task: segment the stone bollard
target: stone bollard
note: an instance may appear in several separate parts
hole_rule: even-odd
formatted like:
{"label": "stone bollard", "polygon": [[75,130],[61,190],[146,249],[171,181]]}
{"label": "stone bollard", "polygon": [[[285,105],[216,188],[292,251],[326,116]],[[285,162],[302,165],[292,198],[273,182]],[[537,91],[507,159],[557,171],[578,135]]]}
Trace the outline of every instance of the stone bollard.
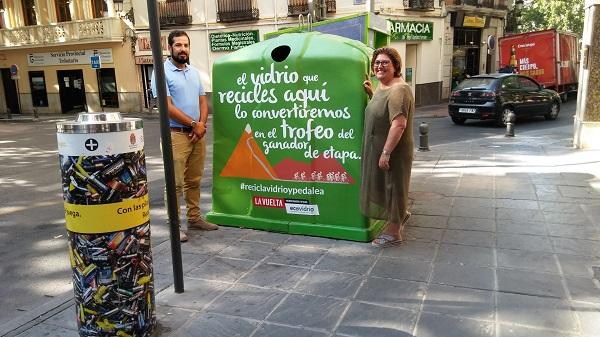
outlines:
{"label": "stone bollard", "polygon": [[428,144],[428,140],[429,126],[426,122],[422,122],[419,126],[419,134],[420,132],[419,141],[419,146],[418,151],[430,151]]}
{"label": "stone bollard", "polygon": [[513,137],[515,136],[514,131],[514,126],[516,118],[516,115],[512,112],[510,112],[507,116],[506,128],[505,137]]}

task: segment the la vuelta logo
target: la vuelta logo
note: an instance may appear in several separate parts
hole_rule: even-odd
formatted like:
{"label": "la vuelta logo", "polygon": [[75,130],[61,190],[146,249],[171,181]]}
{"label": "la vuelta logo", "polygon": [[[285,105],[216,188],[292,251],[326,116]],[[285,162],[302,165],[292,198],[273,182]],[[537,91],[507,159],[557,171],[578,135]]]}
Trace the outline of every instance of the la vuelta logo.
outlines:
{"label": "la vuelta logo", "polygon": [[267,197],[257,196],[253,196],[253,205],[258,207],[279,208],[285,208],[285,199],[281,198]]}

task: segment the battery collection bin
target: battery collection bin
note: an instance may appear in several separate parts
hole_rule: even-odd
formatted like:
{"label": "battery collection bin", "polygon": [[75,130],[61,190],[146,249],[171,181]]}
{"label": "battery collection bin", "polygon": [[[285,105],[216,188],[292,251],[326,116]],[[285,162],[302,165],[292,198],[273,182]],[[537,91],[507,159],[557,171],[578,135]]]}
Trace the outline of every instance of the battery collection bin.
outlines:
{"label": "battery collection bin", "polygon": [[213,66],[213,103],[214,137],[212,211],[207,215],[208,219],[219,224],[290,233],[363,241],[369,241],[381,225],[364,217],[359,208],[361,153],[364,114],[367,98],[362,84],[369,71],[371,50],[361,42],[333,35],[312,32],[287,34],[246,47],[217,59]]}
{"label": "battery collection bin", "polygon": [[153,266],[150,241],[149,206],[144,150],[144,139],[141,119],[123,118],[118,113],[80,113],[76,121],[57,123],[57,134],[66,222],[69,238],[69,253],[72,269],[79,336],[149,336],[156,322],[153,280]]}

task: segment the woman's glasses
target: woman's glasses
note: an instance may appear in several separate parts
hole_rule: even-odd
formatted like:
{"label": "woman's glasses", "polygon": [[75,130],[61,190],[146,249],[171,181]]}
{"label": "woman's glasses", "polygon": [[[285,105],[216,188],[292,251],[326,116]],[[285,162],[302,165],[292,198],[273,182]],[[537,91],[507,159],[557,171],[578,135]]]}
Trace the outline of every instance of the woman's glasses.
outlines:
{"label": "woman's glasses", "polygon": [[387,67],[390,63],[390,61],[388,60],[377,60],[374,62],[374,66],[376,67],[378,66]]}

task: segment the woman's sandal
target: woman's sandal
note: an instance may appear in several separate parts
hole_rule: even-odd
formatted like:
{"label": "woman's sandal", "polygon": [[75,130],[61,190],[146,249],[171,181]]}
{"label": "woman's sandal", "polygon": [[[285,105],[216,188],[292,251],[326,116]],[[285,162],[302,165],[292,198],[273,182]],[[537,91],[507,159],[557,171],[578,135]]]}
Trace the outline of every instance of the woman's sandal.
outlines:
{"label": "woman's sandal", "polygon": [[399,233],[399,237],[395,237],[391,235],[387,234],[381,234],[375,239],[371,242],[372,246],[376,247],[383,248],[399,244],[403,242],[402,234],[401,234],[403,230],[406,223],[412,215],[411,212],[407,211],[405,216],[401,224]]}
{"label": "woman's sandal", "polygon": [[401,227],[404,227],[405,225],[408,221],[412,214],[410,211],[406,211],[406,213],[401,225]]}
{"label": "woman's sandal", "polygon": [[398,238],[388,234],[380,234],[378,237],[371,242],[372,246],[380,248],[383,248],[395,245],[402,243],[403,240],[400,238]]}

